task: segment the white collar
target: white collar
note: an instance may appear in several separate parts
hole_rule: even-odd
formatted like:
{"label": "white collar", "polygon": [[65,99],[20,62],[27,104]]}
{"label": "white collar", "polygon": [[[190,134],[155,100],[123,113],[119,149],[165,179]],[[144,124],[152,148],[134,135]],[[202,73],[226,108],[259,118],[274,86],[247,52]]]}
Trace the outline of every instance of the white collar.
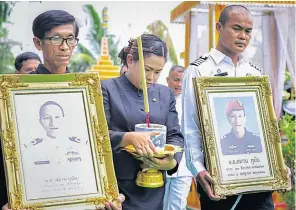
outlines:
{"label": "white collar", "polygon": [[[224,54],[218,50],[214,48],[212,48],[209,53],[209,54],[215,62],[217,64],[218,64],[222,61],[224,61],[228,63],[233,64],[232,59]],[[238,63],[245,62],[244,58],[242,54],[239,55],[239,59]]]}
{"label": "white collar", "polygon": [[181,94],[177,96],[175,96],[175,98],[176,100],[181,98]]}

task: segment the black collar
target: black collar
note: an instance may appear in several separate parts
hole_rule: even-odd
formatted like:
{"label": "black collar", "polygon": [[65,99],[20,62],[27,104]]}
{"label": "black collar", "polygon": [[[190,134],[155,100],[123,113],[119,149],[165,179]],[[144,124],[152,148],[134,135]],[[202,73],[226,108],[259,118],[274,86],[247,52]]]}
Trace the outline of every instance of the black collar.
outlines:
{"label": "black collar", "polygon": [[137,88],[137,87],[132,84],[126,76],[125,74],[122,74],[119,78],[120,81],[122,81],[122,83],[127,90],[136,91],[136,92],[140,92],[143,91]]}
{"label": "black collar", "polygon": [[[46,67],[45,68],[43,64],[39,64],[36,70],[37,71],[31,72],[29,73],[32,74],[52,74],[52,72],[50,72]],[[66,72],[64,73],[70,73],[70,71],[68,67],[66,67]]]}

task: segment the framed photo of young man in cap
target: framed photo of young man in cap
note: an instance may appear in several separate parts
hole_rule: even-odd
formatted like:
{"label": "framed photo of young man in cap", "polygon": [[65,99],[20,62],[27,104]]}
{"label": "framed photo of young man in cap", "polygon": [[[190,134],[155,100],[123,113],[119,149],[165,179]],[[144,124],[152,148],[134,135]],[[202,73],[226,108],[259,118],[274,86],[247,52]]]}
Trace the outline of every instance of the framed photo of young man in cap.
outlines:
{"label": "framed photo of young man in cap", "polygon": [[99,76],[95,73],[81,74],[37,75],[6,75],[0,76],[0,92],[1,142],[6,175],[9,204],[11,209],[62,209],[66,210],[77,209],[95,209],[105,206],[104,202],[111,202],[116,200],[118,196],[117,182],[114,171],[111,148],[108,129],[104,111]]}
{"label": "framed photo of young man in cap", "polygon": [[[213,99],[215,110],[214,116],[216,117],[217,121],[220,126],[218,126],[218,131],[220,135],[220,142],[222,151],[222,155],[236,155],[241,154],[262,153],[262,145],[260,135],[262,132],[258,126],[258,109],[255,109],[254,98],[252,95],[248,96],[244,93],[242,97],[235,97],[233,96],[227,97],[227,92],[222,98],[221,95],[214,96]],[[229,124],[225,123],[226,120]]]}
{"label": "framed photo of young man in cap", "polygon": [[199,119],[202,135],[206,165],[209,172],[215,180],[217,184],[213,185],[213,190],[216,195],[232,195],[240,193],[248,193],[260,191],[272,191],[288,188],[288,181],[286,176],[284,163],[281,150],[281,141],[273,108],[271,92],[268,76],[258,76],[256,77],[246,77],[242,78],[238,77],[202,77],[194,79],[194,84],[197,108],[199,112]]}

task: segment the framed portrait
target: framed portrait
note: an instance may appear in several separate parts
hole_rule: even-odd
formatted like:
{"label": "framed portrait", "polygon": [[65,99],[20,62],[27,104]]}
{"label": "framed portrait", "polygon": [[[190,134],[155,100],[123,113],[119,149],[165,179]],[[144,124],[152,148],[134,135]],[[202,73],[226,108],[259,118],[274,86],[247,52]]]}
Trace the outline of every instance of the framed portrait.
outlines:
{"label": "framed portrait", "polygon": [[199,115],[199,119],[203,142],[203,148],[207,168],[212,177],[216,180],[216,184],[212,186],[215,194],[227,196],[242,193],[252,193],[262,191],[272,191],[276,190],[287,189],[288,183],[281,147],[281,141],[272,102],[272,95],[268,76],[258,76],[256,77],[202,77],[193,79],[197,108]]}
{"label": "framed portrait", "polygon": [[104,206],[104,202],[116,200],[119,194],[113,165],[112,154],[107,123],[105,117],[99,76],[95,73],[85,74],[43,75],[0,75],[0,104],[1,126],[1,141],[8,192],[9,204],[12,209],[89,209],[94,209]]}

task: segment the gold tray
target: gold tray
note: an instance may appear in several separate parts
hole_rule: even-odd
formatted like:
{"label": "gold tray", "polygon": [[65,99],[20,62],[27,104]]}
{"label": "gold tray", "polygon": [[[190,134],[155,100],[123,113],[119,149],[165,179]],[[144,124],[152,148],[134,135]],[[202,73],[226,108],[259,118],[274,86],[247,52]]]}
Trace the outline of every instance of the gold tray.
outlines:
{"label": "gold tray", "polygon": [[[163,148],[156,147],[156,153],[153,154],[153,157],[162,158],[169,154],[173,154],[173,155],[177,152],[182,152],[183,150],[184,149],[179,146],[177,146],[169,144],[165,144],[165,147]],[[133,145],[129,145],[123,148],[123,149],[130,153],[137,155],[139,155],[136,151]]]}

